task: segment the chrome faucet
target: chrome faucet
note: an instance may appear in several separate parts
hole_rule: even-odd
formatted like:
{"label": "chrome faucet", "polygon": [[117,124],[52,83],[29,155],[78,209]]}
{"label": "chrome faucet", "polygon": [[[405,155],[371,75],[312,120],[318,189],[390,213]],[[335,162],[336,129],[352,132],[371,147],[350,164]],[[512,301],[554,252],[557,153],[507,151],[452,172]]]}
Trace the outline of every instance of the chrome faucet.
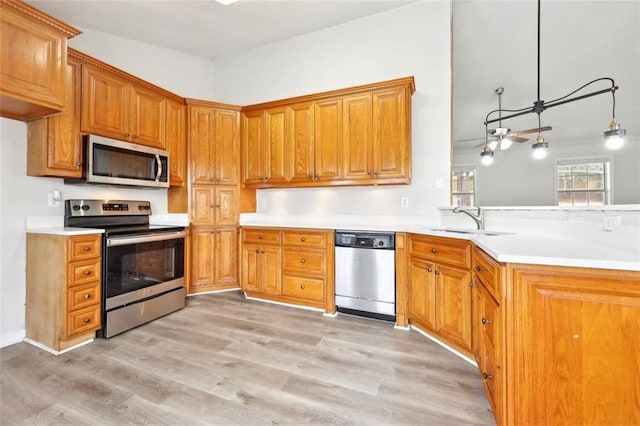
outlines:
{"label": "chrome faucet", "polygon": [[470,212],[466,209],[461,207],[456,207],[451,211],[454,213],[463,213],[472,218],[476,224],[478,230],[483,230],[484,228],[483,217],[482,213],[481,208],[476,206],[477,207],[473,207],[476,209],[476,213],[474,214]]}

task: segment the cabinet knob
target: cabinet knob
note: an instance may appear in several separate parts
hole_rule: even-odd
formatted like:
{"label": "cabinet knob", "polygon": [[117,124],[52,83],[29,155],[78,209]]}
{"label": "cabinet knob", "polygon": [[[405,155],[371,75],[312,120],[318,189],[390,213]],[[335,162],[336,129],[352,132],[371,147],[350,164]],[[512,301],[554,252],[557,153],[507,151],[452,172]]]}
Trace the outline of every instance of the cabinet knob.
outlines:
{"label": "cabinet knob", "polygon": [[260,250],[258,249],[255,250],[256,253],[260,253]]}
{"label": "cabinet knob", "polygon": [[84,252],[85,251],[87,252],[91,250],[91,246],[85,246],[84,248]]}
{"label": "cabinet knob", "polygon": [[488,325],[486,324],[492,324],[492,321],[486,318],[482,318],[481,320],[482,324]]}
{"label": "cabinet knob", "polygon": [[134,138],[134,139],[138,137],[138,136],[134,134],[133,136],[132,134],[132,138]]}
{"label": "cabinet knob", "polygon": [[260,253],[263,254],[265,253],[264,250],[261,250]]}
{"label": "cabinet knob", "polygon": [[301,284],[300,287],[301,289],[305,289],[305,285],[303,284]]}
{"label": "cabinet knob", "polygon": [[301,242],[305,242],[306,240],[306,238],[305,237],[301,237],[300,240]]}
{"label": "cabinet knob", "polygon": [[474,283],[473,282],[469,282],[468,286],[469,284],[469,287],[474,287]]}
{"label": "cabinet knob", "polygon": [[435,254],[436,252],[437,254],[437,249],[433,248],[432,247],[431,252]]}
{"label": "cabinet knob", "polygon": [[91,297],[92,296],[88,293],[84,295],[85,300],[86,299],[90,299]]}
{"label": "cabinet knob", "polygon": [[125,133],[124,136],[126,137],[130,137],[130,134],[129,133]]}
{"label": "cabinet knob", "polygon": [[81,163],[80,162],[76,162],[75,165],[78,169],[81,165]]}
{"label": "cabinet knob", "polygon": [[373,176],[377,176],[375,177],[379,176],[379,171],[378,173],[377,171],[373,173],[375,175]]}
{"label": "cabinet knob", "polygon": [[264,237],[263,235],[259,235],[258,237],[261,241]]}
{"label": "cabinet knob", "polygon": [[483,267],[478,265],[478,266],[475,267],[475,270],[479,272],[483,270]]}
{"label": "cabinet knob", "polygon": [[300,262],[303,264],[307,261],[303,258],[303,260],[302,258]]}
{"label": "cabinet knob", "polygon": [[91,275],[91,270],[85,270],[84,273],[84,275],[89,276],[87,275]]}
{"label": "cabinet knob", "polygon": [[489,380],[493,379],[493,376],[492,375],[485,372],[483,372],[482,376],[484,380]]}
{"label": "cabinet knob", "polygon": [[437,270],[433,273],[435,273],[435,275],[439,275],[440,273],[441,272]]}
{"label": "cabinet knob", "polygon": [[85,318],[83,319],[84,323],[88,323],[92,320],[89,318]]}
{"label": "cabinet knob", "polygon": [[427,272],[432,272],[432,268],[427,268]]}

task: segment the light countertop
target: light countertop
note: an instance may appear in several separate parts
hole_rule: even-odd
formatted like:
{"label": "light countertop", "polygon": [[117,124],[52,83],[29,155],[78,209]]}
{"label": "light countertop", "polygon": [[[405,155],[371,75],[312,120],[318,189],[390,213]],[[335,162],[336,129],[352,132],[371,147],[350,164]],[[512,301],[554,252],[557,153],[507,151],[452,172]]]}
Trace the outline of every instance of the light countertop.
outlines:
{"label": "light countertop", "polygon": [[497,235],[469,234],[434,230],[442,227],[436,223],[417,223],[410,217],[381,217],[375,216],[363,217],[282,215],[242,214],[240,220],[240,226],[280,227],[403,232],[470,240],[500,262],[626,270],[640,271],[640,242],[620,244],[620,234],[601,232],[596,239],[579,238],[574,235],[559,233],[535,233],[528,230],[523,232],[517,231]]}

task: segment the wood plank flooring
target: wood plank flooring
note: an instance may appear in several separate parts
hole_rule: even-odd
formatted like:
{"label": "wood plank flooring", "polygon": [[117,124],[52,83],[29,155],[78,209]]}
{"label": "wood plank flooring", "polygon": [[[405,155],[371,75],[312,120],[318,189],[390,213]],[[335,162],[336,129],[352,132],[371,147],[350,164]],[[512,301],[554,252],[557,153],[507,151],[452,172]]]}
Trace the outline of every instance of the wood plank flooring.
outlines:
{"label": "wood plank flooring", "polygon": [[102,339],[57,357],[23,342],[1,349],[0,394],[0,424],[146,424],[293,425],[313,423],[350,425],[495,425],[476,369],[414,331],[395,330],[392,323],[343,315],[333,318],[323,317],[321,313],[244,299],[240,291],[188,297],[187,308],[108,340]]}

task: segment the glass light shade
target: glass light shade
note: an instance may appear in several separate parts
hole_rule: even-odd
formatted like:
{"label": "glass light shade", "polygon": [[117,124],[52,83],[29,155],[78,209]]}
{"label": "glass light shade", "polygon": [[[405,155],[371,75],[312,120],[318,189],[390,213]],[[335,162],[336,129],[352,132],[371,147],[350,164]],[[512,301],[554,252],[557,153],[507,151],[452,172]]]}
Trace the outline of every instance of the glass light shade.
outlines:
{"label": "glass light shade", "polygon": [[494,151],[496,149],[497,145],[497,141],[496,140],[492,140],[494,141],[489,142],[488,146],[491,151]]}
{"label": "glass light shade", "polygon": [[505,150],[509,149],[512,145],[512,140],[507,137],[506,137],[502,139],[500,146],[501,150]]}
{"label": "glass light shade", "polygon": [[480,153],[481,159],[481,163],[486,166],[491,165],[493,161],[494,152],[491,150],[487,147],[486,146],[482,153]]}
{"label": "glass light shade", "polygon": [[536,143],[532,145],[533,155],[534,159],[544,159],[547,155],[548,143],[542,141]]}
{"label": "glass light shade", "polygon": [[607,148],[613,150],[621,148],[624,144],[624,137],[626,134],[626,130],[620,128],[620,124],[619,124],[614,117],[609,125],[609,126],[607,131],[603,132],[604,143]]}

